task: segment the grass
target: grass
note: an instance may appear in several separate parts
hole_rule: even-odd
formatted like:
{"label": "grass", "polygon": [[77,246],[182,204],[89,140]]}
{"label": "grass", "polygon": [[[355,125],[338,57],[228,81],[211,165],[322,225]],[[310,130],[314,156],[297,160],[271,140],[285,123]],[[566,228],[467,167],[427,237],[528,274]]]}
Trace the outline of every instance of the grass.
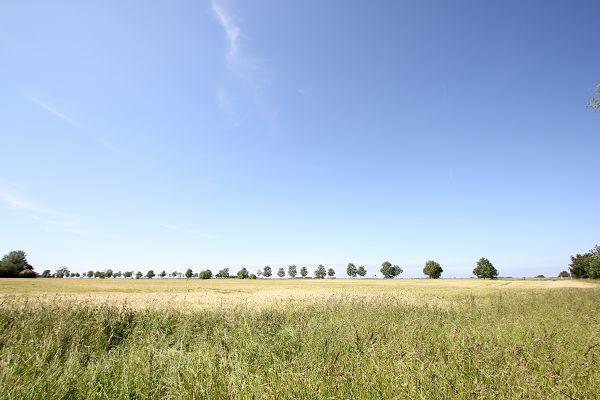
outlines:
{"label": "grass", "polygon": [[519,280],[478,281],[474,280],[329,280],[325,281],[283,280],[240,281],[236,280],[182,280],[148,281],[41,279],[33,280],[0,280],[0,399],[123,399],[238,398],[242,399],[331,398],[445,399],[449,398],[550,399],[590,399],[600,397],[600,285],[583,281]]}

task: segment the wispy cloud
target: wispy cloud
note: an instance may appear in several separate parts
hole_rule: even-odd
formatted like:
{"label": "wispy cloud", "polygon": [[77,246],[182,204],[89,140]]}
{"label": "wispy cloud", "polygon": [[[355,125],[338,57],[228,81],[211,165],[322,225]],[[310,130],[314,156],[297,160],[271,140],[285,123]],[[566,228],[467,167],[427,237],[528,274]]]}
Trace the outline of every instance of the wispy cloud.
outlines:
{"label": "wispy cloud", "polygon": [[223,82],[218,86],[216,93],[217,105],[229,122],[229,127],[237,127],[242,119],[239,110],[244,108],[244,103],[249,101],[252,108],[258,112],[260,116],[272,124],[276,121],[277,112],[274,107],[264,94],[264,89],[272,83],[266,70],[252,57],[248,53],[243,51],[241,44],[242,32],[241,27],[237,25],[233,16],[227,12],[218,0],[211,0],[211,6],[212,12],[224,31],[227,44],[224,54],[226,65],[234,78],[234,84],[227,84]]}
{"label": "wispy cloud", "polygon": [[193,234],[201,237],[207,239],[213,239],[217,237],[194,229],[193,229],[170,224],[160,224],[163,228],[176,231]]}
{"label": "wispy cloud", "polygon": [[238,42],[240,35],[241,30],[240,27],[234,24],[231,17],[227,14],[221,6],[216,0],[212,0],[212,10],[225,32],[227,38],[228,44],[228,48],[226,54],[228,62],[234,62],[238,54]]}
{"label": "wispy cloud", "polygon": [[0,201],[4,203],[10,207],[19,211],[30,220],[47,227],[62,229],[72,233],[80,235],[85,234],[92,233],[91,230],[82,228],[72,220],[69,216],[49,209],[33,202],[21,193],[17,185],[4,179],[0,179]]}
{"label": "wispy cloud", "polygon": [[74,118],[59,110],[48,102],[41,100],[37,95],[29,95],[28,97],[38,106],[53,116],[61,120],[86,135],[87,137],[100,144],[107,149],[113,152],[115,151],[115,147],[107,141],[99,134],[94,132],[87,126]]}

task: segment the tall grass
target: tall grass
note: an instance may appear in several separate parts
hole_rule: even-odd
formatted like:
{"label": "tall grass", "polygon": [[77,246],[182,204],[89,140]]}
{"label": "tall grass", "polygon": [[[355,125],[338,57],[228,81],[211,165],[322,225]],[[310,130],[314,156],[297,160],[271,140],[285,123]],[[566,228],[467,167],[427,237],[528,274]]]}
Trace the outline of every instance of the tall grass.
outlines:
{"label": "tall grass", "polygon": [[247,399],[382,398],[415,399],[480,398],[591,399],[600,397],[600,335],[600,289],[556,289],[544,291],[496,291],[476,296],[466,294],[454,297],[448,307],[424,306],[409,304],[389,295],[331,297],[303,305],[285,301],[272,308],[258,309],[241,306],[225,309],[186,311],[174,308],[142,309],[112,304],[39,302],[27,297],[5,298],[0,308],[0,399],[167,399],[234,398]]}

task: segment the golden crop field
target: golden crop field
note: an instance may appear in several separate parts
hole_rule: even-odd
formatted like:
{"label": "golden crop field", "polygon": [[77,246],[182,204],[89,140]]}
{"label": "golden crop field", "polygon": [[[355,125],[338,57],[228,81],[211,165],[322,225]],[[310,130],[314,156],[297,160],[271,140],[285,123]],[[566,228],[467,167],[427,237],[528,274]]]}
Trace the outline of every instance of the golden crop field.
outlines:
{"label": "golden crop field", "polygon": [[0,279],[0,399],[115,399],[193,399],[378,398],[401,399],[495,398],[504,399],[591,399],[600,397],[600,285],[588,280],[552,280],[400,279],[396,280],[354,279],[263,279],[255,280],[221,279],[202,280],[194,279],[37,279]]}

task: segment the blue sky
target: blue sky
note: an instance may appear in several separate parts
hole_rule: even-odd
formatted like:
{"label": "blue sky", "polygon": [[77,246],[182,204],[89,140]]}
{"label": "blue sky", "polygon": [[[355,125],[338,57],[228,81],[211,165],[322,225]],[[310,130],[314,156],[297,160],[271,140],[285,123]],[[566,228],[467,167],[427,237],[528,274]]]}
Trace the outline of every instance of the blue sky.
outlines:
{"label": "blue sky", "polygon": [[469,276],[478,257],[487,256],[505,276],[555,275],[568,264],[570,254],[586,251],[600,241],[600,115],[585,108],[595,85],[600,84],[599,1],[382,1],[378,2],[316,1],[100,1],[80,2],[3,1],[0,7],[0,252],[23,248],[38,271],[65,265],[78,272],[91,269],[164,269],[205,268],[298,264],[312,267],[319,263],[337,267],[339,276],[347,261],[366,265],[372,274],[385,259],[405,267],[404,276],[420,276],[425,260],[439,260],[448,276]]}

